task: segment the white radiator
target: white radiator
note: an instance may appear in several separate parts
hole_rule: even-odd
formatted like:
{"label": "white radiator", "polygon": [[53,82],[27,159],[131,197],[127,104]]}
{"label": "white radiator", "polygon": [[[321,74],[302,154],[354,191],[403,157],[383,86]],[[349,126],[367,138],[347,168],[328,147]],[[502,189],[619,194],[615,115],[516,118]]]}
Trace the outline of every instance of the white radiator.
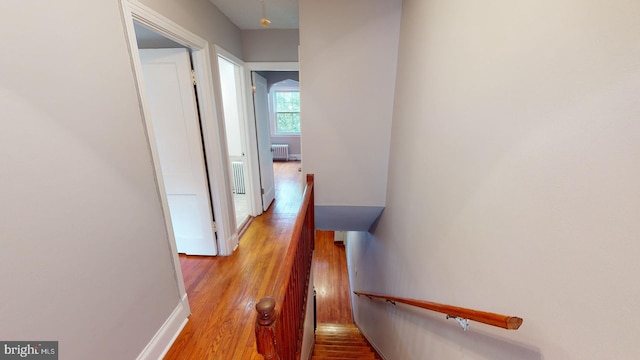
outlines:
{"label": "white radiator", "polygon": [[234,188],[233,192],[237,194],[245,194],[245,190],[244,169],[243,162],[239,161],[232,161],[232,165],[233,181]]}
{"label": "white radiator", "polygon": [[289,145],[287,144],[272,144],[271,148],[273,155],[273,160],[281,160],[288,161],[289,159]]}

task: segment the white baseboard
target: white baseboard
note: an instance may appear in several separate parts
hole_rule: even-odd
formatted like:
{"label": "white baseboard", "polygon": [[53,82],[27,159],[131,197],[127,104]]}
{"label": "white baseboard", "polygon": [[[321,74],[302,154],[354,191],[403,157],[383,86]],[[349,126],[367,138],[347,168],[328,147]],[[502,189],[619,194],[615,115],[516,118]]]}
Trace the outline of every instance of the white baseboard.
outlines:
{"label": "white baseboard", "polygon": [[186,312],[186,317],[188,318],[191,314],[190,306],[188,301],[188,297],[186,293],[184,293],[182,298],[181,301],[183,308]]}
{"label": "white baseboard", "polygon": [[289,154],[289,161],[301,161],[301,154]]}
{"label": "white baseboard", "polygon": [[232,237],[231,242],[233,244],[234,244],[233,248],[230,254],[220,254],[223,256],[227,256],[232,255],[239,246],[239,239],[237,231]]}
{"label": "white baseboard", "polygon": [[147,360],[156,359],[161,360],[168,351],[188,321],[188,317],[190,314],[188,305],[185,307],[183,303],[188,302],[186,294],[169,317],[151,340],[137,358],[137,360]]}

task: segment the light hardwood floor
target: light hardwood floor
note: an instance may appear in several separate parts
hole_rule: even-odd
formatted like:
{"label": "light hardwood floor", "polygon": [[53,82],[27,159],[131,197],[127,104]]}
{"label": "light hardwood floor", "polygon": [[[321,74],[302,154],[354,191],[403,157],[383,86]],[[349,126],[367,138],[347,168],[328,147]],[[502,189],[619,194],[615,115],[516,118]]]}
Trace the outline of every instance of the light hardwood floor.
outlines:
{"label": "light hardwood floor", "polygon": [[[288,244],[297,211],[300,205],[302,192],[302,175],[298,170],[299,162],[275,163],[276,189],[276,199],[267,212],[253,220],[241,239],[238,249],[229,257],[202,257],[181,255],[180,259],[192,313],[189,321],[164,359],[219,359],[224,360],[247,359],[263,359],[255,350],[255,337],[254,330],[256,301],[269,294]],[[352,318],[348,299],[348,283],[346,277],[346,266],[337,259],[344,258],[344,247],[333,245],[333,232],[318,232],[316,238],[316,249],[314,257],[315,286],[320,289],[318,297],[318,317],[324,322],[347,322],[346,318]],[[342,255],[331,254],[331,250],[342,251]],[[336,272],[328,271],[335,268],[334,263],[341,269]],[[344,284],[340,285],[339,281],[346,282],[346,293]],[[345,277],[338,280],[335,276]],[[337,292],[344,294],[336,297]],[[334,273],[334,277],[326,274]]]}

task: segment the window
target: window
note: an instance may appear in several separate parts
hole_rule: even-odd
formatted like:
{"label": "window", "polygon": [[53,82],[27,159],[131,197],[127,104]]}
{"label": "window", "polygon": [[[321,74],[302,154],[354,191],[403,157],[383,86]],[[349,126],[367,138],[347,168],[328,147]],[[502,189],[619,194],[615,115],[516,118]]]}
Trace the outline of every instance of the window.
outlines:
{"label": "window", "polygon": [[288,134],[300,134],[300,97],[298,91],[276,91],[274,95],[275,123],[275,133],[283,135]]}

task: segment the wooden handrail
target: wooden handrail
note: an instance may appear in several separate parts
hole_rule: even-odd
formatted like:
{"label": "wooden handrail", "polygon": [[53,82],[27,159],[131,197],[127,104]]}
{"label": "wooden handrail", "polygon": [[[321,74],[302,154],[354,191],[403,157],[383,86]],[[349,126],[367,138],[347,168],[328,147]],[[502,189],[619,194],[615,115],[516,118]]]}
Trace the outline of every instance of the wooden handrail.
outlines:
{"label": "wooden handrail", "polygon": [[510,316],[464,308],[425,301],[418,300],[364,292],[354,291],[354,294],[361,295],[371,298],[376,298],[383,299],[388,301],[402,303],[446,314],[452,317],[467,319],[502,328],[512,330],[516,330],[521,326],[523,319],[518,317]]}
{"label": "wooden handrail", "polygon": [[315,240],[314,201],[314,181],[313,174],[308,174],[307,178],[306,187],[304,191],[302,204],[298,212],[292,233],[291,240],[270,296],[264,297],[256,304],[257,316],[255,329],[257,350],[265,359],[284,360],[294,360],[300,357],[306,300],[310,277],[312,255]]}

